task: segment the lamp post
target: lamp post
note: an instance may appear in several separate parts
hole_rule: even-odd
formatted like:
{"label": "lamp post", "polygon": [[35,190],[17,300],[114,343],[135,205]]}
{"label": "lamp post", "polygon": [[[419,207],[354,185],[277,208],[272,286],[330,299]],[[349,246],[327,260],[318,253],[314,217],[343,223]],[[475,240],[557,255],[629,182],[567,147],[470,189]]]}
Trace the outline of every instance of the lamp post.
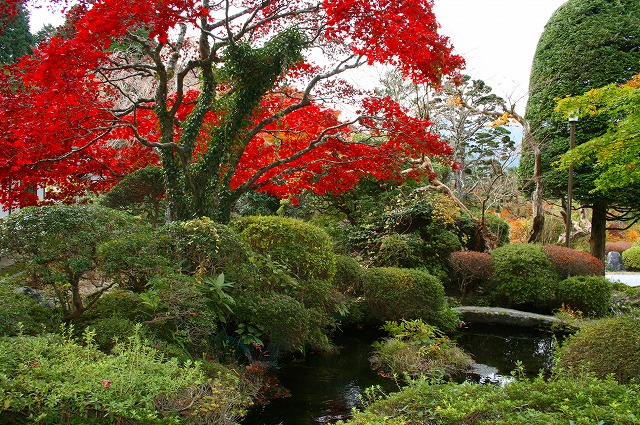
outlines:
{"label": "lamp post", "polygon": [[[568,171],[567,205],[566,218],[566,247],[570,248],[570,242],[572,222],[571,216],[572,204],[573,178],[573,165],[570,163]],[[575,143],[575,138],[576,124],[578,120],[578,116],[568,117],[569,126],[570,130],[570,143],[569,150],[573,150]]]}

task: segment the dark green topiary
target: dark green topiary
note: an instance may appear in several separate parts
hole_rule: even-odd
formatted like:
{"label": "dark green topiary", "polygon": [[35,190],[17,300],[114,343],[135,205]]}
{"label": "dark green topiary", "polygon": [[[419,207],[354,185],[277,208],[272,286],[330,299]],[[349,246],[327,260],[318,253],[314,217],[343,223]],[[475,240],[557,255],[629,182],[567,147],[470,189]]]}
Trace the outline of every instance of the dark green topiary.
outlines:
{"label": "dark green topiary", "polygon": [[588,315],[603,316],[609,312],[611,307],[612,284],[609,280],[602,276],[575,276],[566,279],[559,282],[556,291],[556,302],[558,306],[564,305],[574,310],[579,310]]}
{"label": "dark green topiary", "polygon": [[258,326],[265,331],[268,347],[275,352],[302,352],[309,343],[311,328],[310,324],[311,320],[310,314],[303,304],[289,296],[281,294],[255,294],[247,293],[237,297],[237,306],[234,310],[237,320],[242,323]]}
{"label": "dark green topiary", "polygon": [[365,271],[364,286],[365,302],[367,314],[373,320],[379,322],[406,319],[421,319],[430,324],[438,326],[444,330],[449,330],[453,324],[452,322],[453,316],[449,316],[442,283],[436,278],[424,271],[412,269],[386,268],[371,268]]}
{"label": "dark green topiary", "polygon": [[640,377],[640,321],[627,317],[617,317],[587,323],[575,334],[568,338],[556,354],[556,366],[569,374],[581,375],[587,372],[593,372],[602,379],[611,373],[621,383],[626,383]]}
{"label": "dark green topiary", "polygon": [[247,279],[246,273],[254,269],[249,260],[251,253],[249,248],[232,229],[225,225],[214,222],[207,217],[183,222],[172,222],[162,227],[158,233],[169,238],[170,242],[167,244],[166,255],[184,267],[186,271],[204,273],[215,276],[224,271],[228,281],[239,281]]}
{"label": "dark green topiary", "polygon": [[336,289],[341,292],[350,295],[356,295],[361,293],[364,271],[360,265],[354,258],[343,255],[336,255],[336,273],[333,279],[333,284]]}
{"label": "dark green topiary", "polygon": [[322,229],[299,220],[274,216],[255,216],[239,219],[230,225],[238,231],[240,236],[255,252],[268,255],[275,261],[286,265],[295,277],[302,280],[317,279],[331,280],[335,272],[335,256],[330,238]]}
{"label": "dark green topiary", "polygon": [[553,289],[560,279],[551,262],[544,253],[540,245],[528,244],[511,244],[498,248],[491,253],[493,264],[492,294],[497,303],[502,306],[509,307],[548,309],[554,295]]}
{"label": "dark green topiary", "polygon": [[634,246],[622,252],[622,256],[623,262],[625,269],[632,271],[640,271],[640,246]]}

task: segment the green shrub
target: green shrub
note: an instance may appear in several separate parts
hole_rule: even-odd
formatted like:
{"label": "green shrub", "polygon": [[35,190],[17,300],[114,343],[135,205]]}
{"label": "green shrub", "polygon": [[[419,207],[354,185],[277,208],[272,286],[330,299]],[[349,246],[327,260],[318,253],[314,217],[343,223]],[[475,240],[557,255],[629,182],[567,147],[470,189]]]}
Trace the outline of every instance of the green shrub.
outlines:
{"label": "green shrub", "polygon": [[588,315],[601,316],[605,316],[611,309],[612,283],[603,276],[573,276],[559,282],[556,291],[556,301],[558,306],[564,305],[569,307],[573,310],[579,310]]}
{"label": "green shrub", "polygon": [[207,379],[200,367],[190,362],[181,365],[176,359],[165,360],[157,351],[146,345],[137,335],[119,343],[110,356],[97,350],[92,333],[86,333],[82,344],[73,340],[66,331],[64,336],[50,334],[34,337],[5,338],[0,343],[0,392],[3,396],[3,408],[0,412],[0,423],[111,424],[200,424],[211,423],[230,425],[237,423],[250,403],[249,393],[235,373],[220,365],[215,366],[216,373]]}
{"label": "green shrub", "polygon": [[471,251],[459,251],[451,253],[449,259],[453,277],[452,281],[455,282],[460,295],[464,299],[469,291],[480,290],[486,288],[492,277],[493,268],[491,255],[487,253]]}
{"label": "green shrub", "polygon": [[379,322],[406,319],[421,319],[444,330],[448,330],[456,324],[451,323],[451,317],[447,312],[448,308],[445,301],[443,285],[439,280],[428,273],[420,270],[392,268],[370,268],[365,271],[364,280],[364,293],[366,309],[368,317]]}
{"label": "green shrub", "polygon": [[336,272],[333,279],[333,286],[340,292],[350,295],[356,295],[361,293],[364,270],[356,260],[350,256],[340,255],[336,255]]}
{"label": "green shrub", "polygon": [[106,317],[93,320],[85,329],[95,333],[95,342],[100,350],[106,352],[110,352],[117,342],[127,341],[129,337],[134,336],[137,330],[135,323],[119,317]]}
{"label": "green shrub", "polygon": [[235,316],[239,322],[256,326],[265,331],[265,338],[268,342],[268,348],[273,351],[276,355],[280,352],[303,352],[308,343],[311,330],[311,319],[309,311],[302,303],[287,295],[273,293],[268,295],[247,293],[237,297],[237,306],[234,310]]}
{"label": "green shrub", "polygon": [[540,376],[531,381],[519,380],[503,385],[490,385],[467,382],[462,385],[453,382],[435,385],[430,379],[414,380],[400,391],[385,395],[374,389],[367,390],[365,397],[366,411],[354,413],[354,418],[346,423],[353,425],[384,425],[432,424],[445,425],[469,424],[486,425],[529,425],[606,424],[628,425],[637,424],[638,400],[640,385],[622,385],[611,379],[600,380],[590,374],[573,377],[555,376],[548,380]]}
{"label": "green shrub", "polygon": [[165,192],[164,179],[162,168],[157,166],[149,166],[138,170],[126,176],[111,189],[101,200],[102,205],[110,208],[123,210],[135,215],[141,215],[148,219],[154,226],[162,222],[163,217],[164,197]]}
{"label": "green shrub", "polygon": [[405,235],[394,233],[381,239],[379,248],[374,260],[374,265],[378,267],[390,267],[417,268],[426,264],[423,258],[423,242],[417,234],[411,234]]}
{"label": "green shrub", "polygon": [[169,268],[171,264],[170,259],[158,254],[170,241],[168,237],[163,237],[148,230],[146,231],[138,231],[132,234],[113,240],[108,241],[99,246],[97,250],[98,262],[102,271],[110,278],[115,280],[120,287],[129,289],[139,292],[143,291],[151,277],[162,274],[164,270]]}
{"label": "green shrub", "polygon": [[241,238],[257,253],[270,256],[274,261],[285,265],[295,278],[302,280],[318,279],[331,280],[335,273],[335,256],[330,238],[322,229],[299,220],[274,216],[254,216],[239,219],[232,223],[232,227],[238,231]]}
{"label": "green shrub", "polygon": [[39,304],[34,300],[27,296],[16,292],[14,287],[2,284],[0,287],[0,336],[13,336],[22,333],[29,335],[34,335],[42,332],[46,329],[51,327],[56,323],[58,318],[56,312]]}
{"label": "green shrub", "polygon": [[545,245],[543,249],[546,255],[552,263],[560,276],[564,278],[575,276],[600,276],[604,275],[604,263],[600,260],[585,252],[558,245]]}
{"label": "green shrub", "polygon": [[170,241],[166,255],[183,266],[189,272],[216,276],[223,272],[227,275],[227,279],[231,281],[241,281],[246,277],[245,272],[253,269],[249,261],[250,251],[248,247],[230,227],[215,222],[205,217],[184,222],[172,222],[160,228],[160,234],[168,237]]}
{"label": "green shrub", "polygon": [[527,244],[510,244],[495,249],[491,254],[493,262],[493,281],[491,285],[494,299],[500,306],[526,308],[549,309],[554,295],[554,289],[560,279],[552,264],[539,245]]}
{"label": "green shrub", "polygon": [[622,252],[622,258],[624,266],[627,270],[634,271],[640,271],[640,246],[634,246]]}
{"label": "green shrub", "polygon": [[382,328],[391,336],[373,345],[375,349],[371,360],[373,367],[388,376],[392,376],[416,378],[423,376],[438,378],[451,378],[467,370],[473,362],[470,356],[461,349],[438,329],[419,320],[408,321],[404,319],[400,322],[387,322]]}
{"label": "green shrub", "polygon": [[135,218],[124,213],[97,205],[56,205],[37,208],[31,207],[23,209],[7,217],[0,222],[0,257],[10,253],[16,261],[25,264],[26,272],[35,285],[52,285],[68,320],[81,315],[90,304],[85,301],[101,296],[101,290],[95,290],[94,282],[87,279],[96,269],[96,249],[100,244],[133,232],[141,224]]}
{"label": "green shrub", "polygon": [[602,378],[610,374],[620,383],[626,383],[640,378],[640,321],[636,319],[627,317],[617,317],[585,323],[578,332],[567,339],[558,350],[556,354],[556,367],[573,376],[578,376],[590,371]]}
{"label": "green shrub", "polygon": [[231,309],[236,307],[236,302],[227,293],[231,288],[220,283],[217,278],[207,277],[196,277],[176,274],[153,278],[150,282],[150,290],[140,295],[146,307],[151,309],[155,314],[149,322],[148,329],[155,337],[166,342],[174,347],[180,347],[182,351],[181,355],[187,354],[197,357],[215,350],[215,341],[220,331],[221,325],[227,321],[232,315]]}
{"label": "green shrub", "polygon": [[87,311],[77,323],[85,324],[93,320],[114,317],[125,319],[135,322],[141,322],[150,318],[152,312],[144,303],[144,301],[139,294],[126,290],[113,290],[106,294],[98,300],[91,310]]}

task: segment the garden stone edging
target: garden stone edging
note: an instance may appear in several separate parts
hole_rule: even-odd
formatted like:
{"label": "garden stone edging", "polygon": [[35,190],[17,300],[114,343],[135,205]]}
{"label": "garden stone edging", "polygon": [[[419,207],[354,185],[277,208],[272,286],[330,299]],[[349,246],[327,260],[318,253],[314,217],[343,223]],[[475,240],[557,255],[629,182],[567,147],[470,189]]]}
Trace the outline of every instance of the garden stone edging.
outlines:
{"label": "garden stone edging", "polygon": [[495,324],[535,328],[550,328],[556,326],[565,327],[569,323],[556,317],[511,309],[495,307],[465,306],[453,308],[462,315],[462,320],[467,323],[482,324]]}

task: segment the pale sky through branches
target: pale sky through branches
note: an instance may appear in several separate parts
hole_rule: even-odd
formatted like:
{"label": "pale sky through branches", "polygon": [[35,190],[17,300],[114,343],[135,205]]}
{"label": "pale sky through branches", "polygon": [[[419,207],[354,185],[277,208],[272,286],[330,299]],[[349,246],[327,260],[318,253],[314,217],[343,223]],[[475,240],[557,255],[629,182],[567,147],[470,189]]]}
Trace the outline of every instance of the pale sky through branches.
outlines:
{"label": "pale sky through branches", "polygon": [[[462,55],[468,63],[465,73],[476,79],[483,79],[493,88],[495,93],[501,96],[511,96],[519,100],[518,107],[519,113],[524,113],[530,68],[537,43],[546,23],[555,10],[567,0],[435,0],[435,12],[441,27],[441,33],[449,36],[458,54]],[[35,32],[46,23],[60,25],[63,21],[61,16],[52,15],[44,9],[31,10],[31,31]]]}

